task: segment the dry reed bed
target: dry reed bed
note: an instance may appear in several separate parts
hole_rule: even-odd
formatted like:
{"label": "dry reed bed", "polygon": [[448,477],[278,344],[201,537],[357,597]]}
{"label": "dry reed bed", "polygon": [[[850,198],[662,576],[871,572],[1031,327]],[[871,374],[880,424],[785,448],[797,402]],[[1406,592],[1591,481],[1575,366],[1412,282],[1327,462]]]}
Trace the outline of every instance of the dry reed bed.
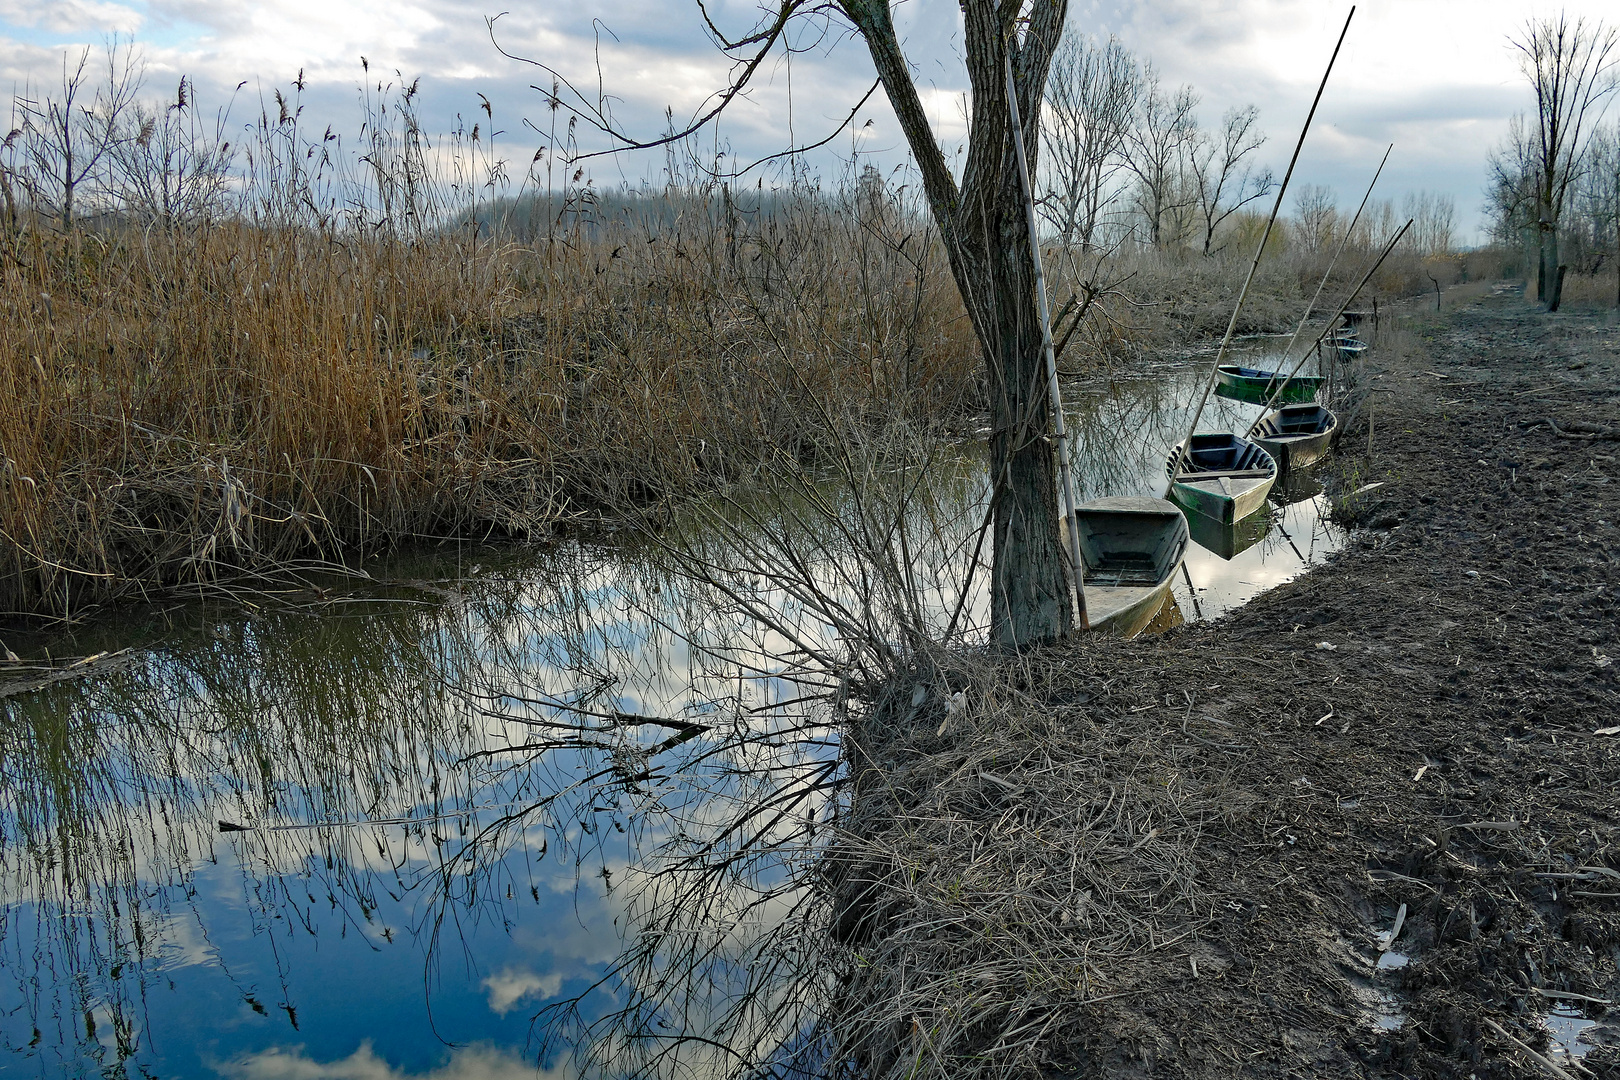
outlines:
{"label": "dry reed bed", "polygon": [[1067,657],[1057,656],[951,676],[967,683],[968,708],[948,720],[939,704],[907,710],[905,695],[877,709],[865,730],[882,735],[859,741],[858,788],[838,851],[832,928],[842,954],[842,983],[823,1022],[836,1060],[858,1062],[863,1076],[1030,1076],[1073,1063],[1087,1039],[1099,1035],[1154,1037],[1135,1017],[1142,996],[1183,980],[1200,931],[1220,921],[1227,898],[1211,888],[1199,841],[1205,832],[1243,828],[1255,805],[1162,710],[1135,724],[1099,715],[1086,703],[1112,689],[1110,680],[1072,671]]}
{"label": "dry reed bed", "polygon": [[952,424],[976,403],[975,355],[957,298],[925,232],[904,233],[893,216],[841,212],[808,199],[779,213],[751,216],[700,202],[656,228],[627,215],[526,248],[455,232],[417,239],[216,223],[184,231],[110,229],[59,236],[37,231],[9,238],[0,326],[0,613],[64,615],[91,603],[297,567],[297,559],[332,565],[406,538],[453,534],[533,536],[580,517],[630,514],[661,499],[741,476],[777,450],[812,459],[831,427],[894,409]]}

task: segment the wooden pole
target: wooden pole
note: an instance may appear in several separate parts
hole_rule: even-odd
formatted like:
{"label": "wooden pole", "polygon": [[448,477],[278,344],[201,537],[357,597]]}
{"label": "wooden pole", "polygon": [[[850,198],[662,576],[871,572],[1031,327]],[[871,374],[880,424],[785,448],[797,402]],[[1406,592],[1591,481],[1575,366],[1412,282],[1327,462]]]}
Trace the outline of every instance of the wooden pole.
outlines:
{"label": "wooden pole", "polygon": [[1075,516],[1075,498],[1063,406],[1055,359],[1055,355],[1038,233],[1038,226],[1033,193],[1021,128],[1021,122],[1012,64],[1011,41],[1004,52],[1006,86],[1012,125],[1012,134],[1025,205],[1035,282],[1035,292],[1040,322],[1062,490],[1065,502],[1065,514],[1079,628],[1089,629],[1084,589],[1084,564],[1080,547],[1078,522]]}
{"label": "wooden pole", "polygon": [[1305,351],[1267,399],[1263,405],[1261,414],[1247,430],[1246,437],[1252,435],[1265,415],[1275,404],[1293,378],[1299,371],[1315,346],[1319,345],[1333,323],[1339,319],[1413,224],[1413,219],[1409,219],[1388,243],[1381,254],[1347,296],[1325,328]]}
{"label": "wooden pole", "polygon": [[1329,279],[1338,259],[1343,253],[1350,239],[1393,148],[1391,143],[1374,175],[1354,216],[1332,257],[1314,294],[1288,344],[1283,351],[1284,358],[1291,355],[1295,346]]}
{"label": "wooden pole", "polygon": [[[1353,5],[1331,56],[1299,136],[1271,213],[1238,297],[1215,361],[1185,438],[1172,453],[1189,446],[1209,397],[1217,381],[1219,372],[1253,279],[1274,226],[1286,191],[1316,110],[1356,9]],[[1174,488],[1174,475],[1179,468],[1172,466],[1170,482],[1163,497],[1168,498]]]}

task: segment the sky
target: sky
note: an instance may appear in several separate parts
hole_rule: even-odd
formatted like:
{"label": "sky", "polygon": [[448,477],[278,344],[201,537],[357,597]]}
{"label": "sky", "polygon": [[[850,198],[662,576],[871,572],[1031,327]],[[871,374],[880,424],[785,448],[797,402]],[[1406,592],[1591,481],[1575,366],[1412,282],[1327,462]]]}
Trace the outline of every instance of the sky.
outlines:
{"label": "sky", "polygon": [[[524,122],[547,128],[552,119],[536,86],[550,88],[551,75],[508,54],[542,61],[595,99],[599,86],[624,128],[648,137],[662,131],[666,108],[678,119],[693,115],[726,80],[729,65],[704,32],[695,0],[0,0],[0,82],[18,93],[60,81],[64,53],[120,35],[141,50],[152,95],[170,96],[180,75],[189,75],[210,107],[230,106],[233,125],[258,115],[259,102],[303,73],[307,115],[342,132],[358,129],[360,86],[421,79],[424,128],[438,132],[481,118],[482,96],[489,101],[498,150],[521,176],[540,141]],[[1507,39],[1530,18],[1557,14],[1559,7],[1502,0],[1370,0],[1358,7],[1293,183],[1331,186],[1344,206],[1354,206],[1387,144],[1396,146],[1378,194],[1396,199],[1421,188],[1454,197],[1461,242],[1478,240],[1487,153],[1532,100]],[[1164,84],[1194,86],[1206,126],[1231,107],[1256,104],[1269,139],[1260,155],[1280,176],[1349,5],[1325,0],[1070,0],[1071,28],[1103,39],[1112,34],[1158,69]],[[798,27],[798,54],[769,61],[751,93],[728,112],[714,139],[739,163],[829,135],[875,77],[863,43],[835,21]],[[894,8],[908,56],[943,145],[953,151],[965,132],[957,0],[904,0]],[[905,159],[904,139],[880,90],[847,130],[810,159],[811,169],[833,179],[852,159],[890,169]],[[659,176],[662,154],[642,152],[592,160],[589,174],[602,184]],[[761,15],[756,0],[714,0],[707,8],[727,33],[745,33]],[[1608,1],[1564,4],[1568,15],[1618,21]],[[598,147],[582,129],[580,146]]]}

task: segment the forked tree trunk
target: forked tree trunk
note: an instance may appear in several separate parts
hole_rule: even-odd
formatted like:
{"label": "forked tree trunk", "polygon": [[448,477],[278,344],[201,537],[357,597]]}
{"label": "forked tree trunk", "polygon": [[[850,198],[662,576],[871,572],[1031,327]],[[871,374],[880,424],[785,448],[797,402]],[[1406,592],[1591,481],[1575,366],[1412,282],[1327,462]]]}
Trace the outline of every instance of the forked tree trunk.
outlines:
{"label": "forked tree trunk", "polygon": [[1021,5],[1009,0],[961,0],[967,66],[972,90],[972,125],[960,185],[950,172],[910,74],[893,25],[888,0],[841,0],[841,7],[863,37],[914,156],[957,283],[986,360],[991,390],[992,430],[990,452],[994,499],[991,634],[996,646],[1013,649],[1066,634],[1074,627],[1069,564],[1060,541],[1054,454],[1040,330],[1033,291],[1032,246],[1023,208],[1003,77],[1004,50],[1011,47],[1026,149],[1040,147],[1038,125],[1047,73],[1066,18],[1066,0],[1033,4],[1021,39],[1015,36]]}

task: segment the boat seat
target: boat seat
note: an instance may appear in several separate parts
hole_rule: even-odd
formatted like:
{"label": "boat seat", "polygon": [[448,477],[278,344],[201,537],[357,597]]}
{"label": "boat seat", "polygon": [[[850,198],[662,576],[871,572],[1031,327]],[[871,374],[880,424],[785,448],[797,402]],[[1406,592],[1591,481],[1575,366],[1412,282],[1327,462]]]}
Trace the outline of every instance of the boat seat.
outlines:
{"label": "boat seat", "polygon": [[1158,584],[1160,579],[1157,569],[1152,567],[1140,568],[1103,568],[1087,569],[1084,585],[1098,587],[1150,586]]}
{"label": "boat seat", "polygon": [[1177,482],[1207,481],[1223,477],[1230,479],[1263,478],[1273,475],[1274,470],[1270,468],[1256,468],[1230,470],[1224,469],[1196,472],[1179,472],[1176,477]]}

